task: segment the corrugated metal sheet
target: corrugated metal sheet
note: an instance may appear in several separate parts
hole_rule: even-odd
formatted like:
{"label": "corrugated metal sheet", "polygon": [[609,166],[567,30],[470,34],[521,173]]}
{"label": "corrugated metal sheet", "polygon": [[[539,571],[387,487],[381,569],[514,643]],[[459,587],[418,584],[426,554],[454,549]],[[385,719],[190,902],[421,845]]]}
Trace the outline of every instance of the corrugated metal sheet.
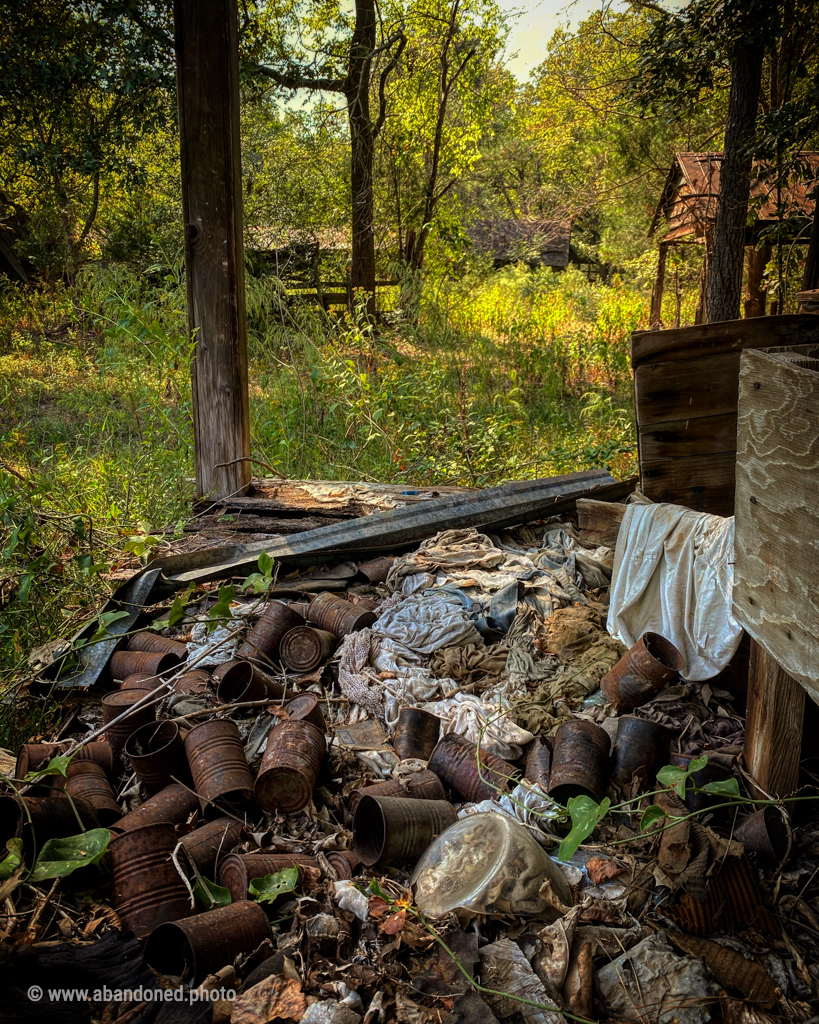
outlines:
{"label": "corrugated metal sheet", "polygon": [[778,924],[762,900],[759,883],[746,857],[729,857],[720,872],[711,878],[708,887],[708,896],[705,902],[699,902],[686,892],[677,904],[664,910],[685,932],[700,937],[708,937],[717,932],[732,931],[737,932],[752,929],[774,937],[781,933]]}

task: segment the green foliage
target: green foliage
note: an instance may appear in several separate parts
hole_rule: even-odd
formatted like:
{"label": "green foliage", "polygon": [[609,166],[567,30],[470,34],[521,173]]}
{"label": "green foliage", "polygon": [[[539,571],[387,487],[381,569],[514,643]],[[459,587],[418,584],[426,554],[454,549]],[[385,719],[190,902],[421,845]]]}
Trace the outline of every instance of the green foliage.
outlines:
{"label": "green foliage", "polygon": [[29,876],[31,882],[36,882],[61,877],[66,877],[78,869],[100,863],[105,854],[112,835],[107,829],[99,828],[90,830],[75,836],[48,840],[43,846]]}
{"label": "green foliage", "polygon": [[0,863],[0,880],[4,880],[10,877],[20,866],[23,862],[23,846],[22,839],[18,838],[12,838],[6,841],[7,854]]}
{"label": "green foliage", "polygon": [[202,877],[194,884],[194,897],[208,910],[218,907],[223,907],[231,905],[232,901],[230,890]]}
{"label": "green foliage", "polygon": [[688,781],[691,775],[707,766],[708,760],[705,754],[691,760],[688,769],[669,765],[663,767],[657,774],[657,780],[659,784],[673,788],[680,799],[684,799]]}
{"label": "green foliage", "polygon": [[259,557],[258,562],[259,572],[251,574],[248,576],[243,586],[244,590],[254,594],[266,593],[269,589],[273,582],[273,575],[274,559],[266,552],[262,552]]}
{"label": "green foliage", "polygon": [[208,633],[212,632],[218,626],[224,623],[230,619],[231,615],[230,605],[236,598],[235,587],[231,584],[219,586],[217,599],[216,603],[210,608],[208,615]]}
{"label": "green foliage", "polygon": [[567,808],[571,817],[572,827],[570,831],[560,844],[558,855],[560,860],[568,861],[607,813],[611,803],[608,797],[598,804],[588,796],[581,795],[568,799]]}
{"label": "green foliage", "polygon": [[298,883],[298,871],[297,867],[290,867],[270,875],[250,880],[248,888],[249,895],[258,903],[273,903],[281,895],[295,891]]}

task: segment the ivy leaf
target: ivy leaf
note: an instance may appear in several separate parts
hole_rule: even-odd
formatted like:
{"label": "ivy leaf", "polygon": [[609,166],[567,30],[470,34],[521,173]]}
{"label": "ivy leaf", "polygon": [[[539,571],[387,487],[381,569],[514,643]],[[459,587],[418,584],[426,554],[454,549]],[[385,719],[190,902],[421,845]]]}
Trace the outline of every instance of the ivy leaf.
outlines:
{"label": "ivy leaf", "polygon": [[55,775],[67,776],[67,768],[72,758],[71,756],[61,755],[53,757],[45,767],[36,771],[29,772],[26,776],[25,782],[33,781],[44,776]]}
{"label": "ivy leaf", "polygon": [[117,621],[128,617],[129,613],[123,610],[117,611],[104,612],[98,618],[98,627],[91,639],[90,643],[95,643],[104,639],[108,634],[108,627]]}
{"label": "ivy leaf", "polygon": [[98,863],[104,855],[110,842],[111,834],[107,829],[98,828],[70,837],[48,840],[43,846],[30,875],[30,881],[36,882],[70,875],[77,869]]}
{"label": "ivy leaf", "polygon": [[6,842],[7,856],[0,863],[0,880],[5,880],[11,876],[23,862],[23,843],[21,838],[11,838]]}
{"label": "ivy leaf", "polygon": [[249,894],[259,903],[272,903],[282,894],[295,891],[298,881],[298,868],[291,867],[266,876],[251,880],[248,887]]}
{"label": "ivy leaf", "polygon": [[585,794],[568,799],[567,807],[572,821],[572,828],[567,836],[561,842],[558,855],[560,860],[569,861],[582,843],[593,831],[595,827],[608,811],[611,801],[607,796],[599,805]]}
{"label": "ivy leaf", "polygon": [[730,779],[718,780],[708,783],[702,787],[698,787],[698,791],[702,793],[715,794],[733,797],[739,797],[740,793],[737,779],[731,777]]}
{"label": "ivy leaf", "polygon": [[231,905],[232,901],[230,890],[202,877],[194,887],[194,895],[202,904],[208,910],[217,907],[223,907]]}
{"label": "ivy leaf", "polygon": [[388,903],[392,903],[392,899],[381,887],[377,879],[373,878],[368,885],[367,892],[384,900]]}
{"label": "ivy leaf", "polygon": [[272,557],[266,551],[262,551],[258,559],[258,566],[261,573],[265,576],[270,576],[271,574],[274,562]]}
{"label": "ivy leaf", "polygon": [[662,785],[674,789],[680,799],[684,799],[687,781],[690,776],[703,768],[708,764],[708,759],[704,754],[690,762],[689,767],[685,769],[670,765],[663,766],[657,774],[657,781]]}
{"label": "ivy leaf", "polygon": [[658,820],[667,817],[666,813],[659,805],[651,804],[643,813],[640,823],[640,831],[645,832]]}

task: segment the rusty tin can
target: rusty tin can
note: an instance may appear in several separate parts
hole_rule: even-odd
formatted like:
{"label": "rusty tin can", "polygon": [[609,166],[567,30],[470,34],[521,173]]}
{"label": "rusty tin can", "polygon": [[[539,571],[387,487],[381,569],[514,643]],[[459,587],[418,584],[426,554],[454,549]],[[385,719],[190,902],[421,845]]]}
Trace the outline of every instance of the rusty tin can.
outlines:
{"label": "rusty tin can", "polygon": [[428,768],[437,774],[443,783],[467,802],[477,802],[495,797],[498,793],[507,791],[510,779],[514,779],[519,773],[513,766],[504,760],[483,750],[480,753],[480,771],[477,762],[478,749],[476,744],[456,733],[448,733],[442,737],[431,754],[428,763]]}
{"label": "rusty tin can", "polygon": [[249,883],[255,879],[264,877],[290,867],[302,868],[306,867],[319,868],[318,859],[309,855],[293,853],[275,853],[259,851],[246,854],[230,854],[222,859],[219,870],[219,884],[229,890],[234,901],[247,899]]}
{"label": "rusty tin can", "polygon": [[100,826],[107,828],[122,818],[122,812],[117,802],[115,794],[106,774],[101,765],[89,760],[73,761],[68,765],[66,791],[71,798],[85,800],[92,808]]}
{"label": "rusty tin can", "polygon": [[43,843],[49,839],[66,837],[78,834],[81,830],[98,827],[98,822],[92,807],[84,799],[74,799],[73,804],[63,794],[45,797],[0,795],[0,851],[4,848],[9,839],[15,837],[22,838],[27,855],[42,848]]}
{"label": "rusty tin can", "polygon": [[601,688],[606,698],[620,710],[631,710],[649,701],[661,690],[674,682],[683,666],[683,657],[674,645],[659,634],[647,631],[601,680]]}
{"label": "rusty tin can", "polygon": [[382,556],[358,564],[358,571],[362,575],[372,584],[376,584],[386,582],[389,572],[396,561],[394,556]]}
{"label": "rusty tin can", "polygon": [[120,690],[135,689],[153,689],[157,682],[156,677],[142,672],[137,672],[126,677],[121,683],[119,687]]}
{"label": "rusty tin can", "polygon": [[262,664],[269,663],[278,657],[281,640],[288,631],[298,626],[304,625],[304,618],[281,601],[270,600],[256,625],[251,631],[237,652],[237,658],[258,659]]}
{"label": "rusty tin can", "polygon": [[296,696],[284,704],[283,709],[292,721],[307,721],[314,725],[324,733],[328,730],[321,708],[319,697],[316,693],[305,692]]}
{"label": "rusty tin can", "polygon": [[[106,729],[105,736],[112,749],[118,753],[122,750],[129,736],[139,728],[155,720],[155,705],[151,704],[139,708],[127,717]],[[125,712],[133,705],[152,692],[148,689],[131,688],[108,694],[101,700],[103,724],[107,725]]]}
{"label": "rusty tin can", "polygon": [[266,913],[257,903],[244,900],[171,923],[163,923],[153,930],[145,946],[144,957],[147,964],[161,974],[182,977],[192,985],[197,985],[209,975],[232,963],[238,955],[253,953],[266,939],[272,938],[271,928]]}
{"label": "rusty tin can", "polygon": [[[690,776],[686,783],[684,802],[689,811],[702,811],[717,804],[724,803],[726,799],[725,795],[696,792],[694,786],[700,789],[709,783],[727,781],[733,777],[733,773],[730,769],[719,763],[709,761],[704,767]],[[695,755],[687,755],[676,753],[672,753],[669,758],[669,762],[672,766],[688,770],[692,761],[696,759]]]}
{"label": "rusty tin can", "polygon": [[363,865],[369,867],[415,863],[435,837],[457,820],[457,813],[449,802],[366,796],[361,798],[355,813],[353,827],[357,852]]}
{"label": "rusty tin can", "polygon": [[190,782],[190,775],[178,724],[170,719],[157,722],[152,722],[133,732],[126,742],[124,750],[137,777],[152,795],[157,793],[169,785],[175,779],[179,782],[186,783]]}
{"label": "rusty tin can", "polygon": [[180,843],[201,873],[209,878],[214,877],[214,870],[218,862],[230,854],[234,847],[249,837],[250,829],[242,823],[232,818],[222,817],[203,825],[181,838]]}
{"label": "rusty tin can", "polygon": [[125,924],[140,939],[144,939],[160,924],[189,916],[193,913],[188,891],[171,858],[177,842],[175,826],[167,821],[154,824],[142,826],[114,836],[109,844],[115,909]]}
{"label": "rusty tin can", "polygon": [[316,668],[332,655],[338,644],[336,636],[330,632],[305,625],[292,629],[282,638],[279,652],[281,660],[286,667],[297,672],[308,672]]}
{"label": "rusty tin can", "polygon": [[179,784],[171,784],[150,798],[110,827],[114,832],[125,832],[148,825],[166,822],[177,824],[184,823],[192,813],[199,811],[200,803],[196,794]]}
{"label": "rusty tin can", "polygon": [[599,803],[604,798],[608,784],[609,766],[610,738],[604,730],[593,723],[579,719],[562,723],[555,733],[548,795],[557,802],[565,806],[568,798],[586,794]]}
{"label": "rusty tin can", "polygon": [[[39,771],[46,767],[52,758],[59,756],[68,748],[67,742],[58,744],[25,744],[19,749],[15,770],[15,780],[22,781],[29,772]],[[72,757],[73,762],[92,761],[100,765],[107,776],[112,775],[114,764],[114,754],[109,744],[103,740],[97,740],[85,744]],[[57,787],[62,789],[62,776],[53,776],[43,779],[45,787],[52,788],[52,780],[58,780]]]}
{"label": "rusty tin can", "polygon": [[110,779],[114,769],[114,751],[108,742],[104,738],[89,742],[82,747],[72,756],[74,761],[90,760],[100,765]]}
{"label": "rusty tin can", "polygon": [[421,709],[408,707],[401,710],[393,739],[393,747],[399,759],[417,758],[423,760],[428,760],[440,737],[440,718]]}
{"label": "rusty tin can", "polygon": [[284,695],[284,686],[252,663],[239,659],[235,659],[219,666],[214,673],[214,680],[217,690],[217,699],[224,704],[229,704],[268,699],[277,699]]}
{"label": "rusty tin can", "polygon": [[742,820],[734,834],[734,838],[744,844],[746,851],[755,854],[760,863],[770,866],[779,864],[787,853],[789,844],[789,833],[784,814],[778,807],[767,806]]}
{"label": "rusty tin can", "polygon": [[210,692],[212,687],[212,678],[210,673],[203,669],[194,669],[183,674],[174,682],[173,687],[175,693],[182,694],[205,694]]}
{"label": "rusty tin can", "polygon": [[330,851],[326,853],[327,859],[335,871],[339,880],[352,878],[357,869],[361,864],[360,859],[357,852],[353,850],[344,850],[340,851]]}
{"label": "rusty tin can", "polygon": [[354,812],[363,795],[444,801],[447,797],[440,778],[433,771],[424,770],[394,779],[354,789],[348,796],[349,811]]}
{"label": "rusty tin can", "polygon": [[328,592],[322,592],[314,598],[310,606],[309,620],[320,628],[330,632],[339,639],[349,634],[370,626],[375,622],[377,617],[374,612],[355,606],[346,600]]}
{"label": "rusty tin can", "polygon": [[548,789],[550,775],[553,743],[551,739],[543,736],[537,736],[529,745],[526,751],[524,774],[525,779],[540,786],[544,791]]}
{"label": "rusty tin can", "polygon": [[283,721],[271,729],[255,785],[254,793],[257,804],[267,811],[288,813],[300,810],[310,803],[326,747],[325,735],[309,721],[290,721]]}
{"label": "rusty tin can", "polygon": [[622,789],[630,785],[636,773],[639,777],[642,789],[650,788],[656,779],[657,771],[668,763],[673,733],[660,724],[633,716],[624,716],[618,719],[618,730],[613,759],[612,776],[617,786]]}
{"label": "rusty tin can", "polygon": [[185,643],[165,637],[149,631],[142,631],[130,638],[127,647],[127,651],[136,651],[156,653],[169,653],[175,655],[180,662],[185,661],[188,655],[187,647]]}
{"label": "rusty tin can", "polygon": [[110,675],[113,682],[121,681],[134,674],[142,674],[148,677],[154,677],[175,667],[180,664],[179,656],[169,653],[125,650],[116,652],[112,657],[109,666]]}
{"label": "rusty tin can", "polygon": [[236,724],[227,719],[212,719],[193,728],[186,736],[184,746],[192,774],[195,789],[202,799],[203,814],[211,818],[219,816],[218,803],[229,807],[245,805],[251,799],[253,791],[253,780]]}

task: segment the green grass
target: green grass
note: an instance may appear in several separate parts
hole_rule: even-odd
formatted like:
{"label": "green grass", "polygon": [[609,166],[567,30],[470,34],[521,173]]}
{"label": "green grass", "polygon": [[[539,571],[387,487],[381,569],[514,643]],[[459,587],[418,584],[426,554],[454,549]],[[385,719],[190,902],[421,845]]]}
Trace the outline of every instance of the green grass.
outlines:
{"label": "green grass", "polygon": [[[560,274],[511,269],[488,277],[430,284],[416,323],[399,322],[374,334],[362,320],[282,307],[274,282],[250,277],[247,291],[252,454],[286,477],[491,486],[508,479],[542,476],[601,465],[624,477],[636,466],[628,344],[630,332],[646,321],[648,297],[626,287],[591,285],[575,270]],[[190,384],[191,351],[185,333],[184,288],[178,265],[138,278],[125,267],[87,269],[73,288],[24,293],[8,285],[0,299],[0,677],[11,678],[31,649],[73,629],[106,594],[105,571],[122,560],[132,535],[170,529],[190,515],[194,472]]]}

